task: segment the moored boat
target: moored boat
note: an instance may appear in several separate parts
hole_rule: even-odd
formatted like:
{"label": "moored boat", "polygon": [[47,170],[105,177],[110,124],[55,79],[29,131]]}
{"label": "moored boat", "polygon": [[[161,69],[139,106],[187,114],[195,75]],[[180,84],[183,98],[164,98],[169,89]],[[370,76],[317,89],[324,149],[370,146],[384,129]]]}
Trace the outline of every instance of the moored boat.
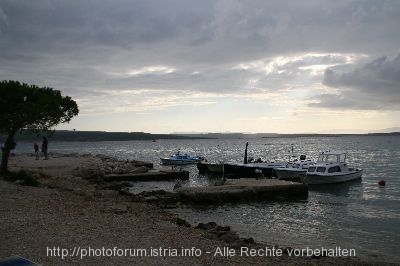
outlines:
{"label": "moored boat", "polygon": [[310,159],[302,159],[304,160],[300,160],[292,161],[294,162],[288,164],[287,167],[279,167],[274,169],[276,175],[278,179],[284,180],[297,181],[301,181],[301,177],[305,175],[308,169],[311,165],[315,164],[315,161],[314,161]]}
{"label": "moored boat", "polygon": [[222,174],[223,172],[223,163],[212,163],[204,161],[201,161],[197,163],[197,167],[199,171],[199,173],[204,174]]}
{"label": "moored boat", "polygon": [[310,185],[325,184],[339,183],[344,182],[355,180],[361,178],[362,174],[362,169],[353,168],[349,168],[346,162],[347,152],[331,152],[329,151],[320,153],[318,160],[316,164],[309,167],[307,171],[305,176],[301,177],[302,182]]}
{"label": "moored boat", "polygon": [[226,163],[223,165],[224,171],[224,176],[228,178],[256,178],[261,175],[265,177],[272,177],[274,174],[274,169],[280,167],[286,167],[288,162],[262,162],[260,163]]}
{"label": "moored boat", "polygon": [[171,157],[160,158],[162,164],[167,165],[180,165],[195,164],[203,160],[204,160],[204,158],[200,156],[193,156],[186,154],[182,155],[178,153],[170,156]]}

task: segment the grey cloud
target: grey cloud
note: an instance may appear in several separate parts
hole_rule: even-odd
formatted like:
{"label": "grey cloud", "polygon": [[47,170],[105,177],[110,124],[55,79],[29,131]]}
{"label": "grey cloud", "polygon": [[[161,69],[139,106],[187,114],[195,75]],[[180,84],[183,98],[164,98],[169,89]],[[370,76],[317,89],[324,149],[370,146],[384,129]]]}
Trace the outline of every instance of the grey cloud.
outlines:
{"label": "grey cloud", "polygon": [[365,93],[367,91],[371,93],[379,91],[382,92],[400,95],[400,54],[397,57],[391,60],[384,56],[363,65],[357,67],[352,72],[344,73],[337,72],[333,69],[327,69],[324,76],[324,84],[333,87],[353,87],[362,89]]}
{"label": "grey cloud", "polygon": [[100,45],[121,47],[127,49],[145,44],[162,42],[168,40],[173,40],[183,34],[194,33],[197,41],[205,23],[210,20],[207,3],[202,5],[185,1],[128,1],[124,0],[114,1],[45,1],[40,0],[35,2],[27,1],[20,2],[12,1],[2,1],[3,9],[10,18],[10,22],[6,32],[10,41],[27,48],[23,43],[28,41],[30,46],[38,50],[52,48],[56,50],[69,49],[94,45]]}
{"label": "grey cloud", "polygon": [[[0,5],[10,21],[6,29],[7,41],[1,46],[9,48],[9,52],[20,53],[51,53],[55,55],[81,50],[83,55],[93,47],[115,47],[115,53],[122,49],[147,55],[152,52],[158,53],[157,57],[151,56],[148,60],[167,60],[174,62],[231,62],[254,59],[269,56],[275,53],[283,53],[303,51],[351,51],[376,52],[377,44],[383,49],[397,49],[400,37],[392,31],[397,28],[400,5],[397,1],[353,1],[349,2],[315,1],[308,2],[256,1],[247,2],[237,1],[181,1],[177,0],[161,1],[130,1],[126,0],[112,1],[42,1],[18,1],[4,0]],[[104,60],[110,56],[102,53]],[[384,37],[387,41],[382,44]]]}
{"label": "grey cloud", "polygon": [[309,55],[302,58],[300,59],[283,65],[282,68],[295,68],[311,66],[316,65],[332,65],[342,64],[346,63],[346,59],[343,56],[339,55]]}
{"label": "grey cloud", "polygon": [[122,77],[111,78],[106,81],[106,84],[110,87],[124,89],[130,88],[133,84],[137,88],[147,88],[171,90],[194,91],[220,93],[234,93],[240,91],[243,87],[246,81],[247,74],[245,72],[236,70],[228,70],[213,68],[205,69],[195,74],[189,71],[178,71],[167,74],[147,74],[121,78]]}
{"label": "grey cloud", "polygon": [[0,25],[7,25],[7,17],[3,10],[0,8]]}
{"label": "grey cloud", "polygon": [[[56,87],[78,95],[80,90],[86,96],[90,89],[101,91],[119,89],[147,88],[152,89],[174,89],[223,93],[245,93],[249,90],[248,81],[252,79],[259,81],[256,87],[271,90],[278,90],[295,81],[297,85],[304,80],[317,79],[321,76],[310,76],[309,71],[299,68],[317,64],[325,65],[345,63],[342,58],[334,56],[311,56],[277,67],[284,72],[264,75],[251,70],[231,69],[242,62],[310,52],[317,53],[362,53],[372,55],[397,53],[400,36],[397,32],[400,19],[400,1],[333,1],[329,0],[315,1],[266,1],[262,0],[246,1],[218,1],[210,0],[198,1],[176,0],[108,0],[100,1],[90,0],[70,1],[58,0],[48,1],[44,0],[28,1],[2,0],[0,4],[0,79],[14,79]],[[112,75],[112,72],[120,72],[155,65],[173,66],[177,71],[166,75],[148,74],[131,77]],[[336,83],[345,78],[337,78],[337,70],[333,68],[334,78],[325,75],[326,82]],[[394,81],[383,74],[390,75],[386,70],[374,77]],[[303,75],[305,79],[296,79]],[[194,71],[200,72],[193,76]],[[384,90],[389,90],[387,85]]]}
{"label": "grey cloud", "polygon": [[378,58],[369,62],[354,66],[353,70],[349,72],[341,72],[340,67],[328,69],[325,72],[323,81],[325,85],[340,89],[339,96],[333,95],[322,95],[318,97],[319,103],[314,103],[313,106],[317,106],[333,108],[368,109],[400,109],[400,54],[396,58],[390,59],[386,56]]}

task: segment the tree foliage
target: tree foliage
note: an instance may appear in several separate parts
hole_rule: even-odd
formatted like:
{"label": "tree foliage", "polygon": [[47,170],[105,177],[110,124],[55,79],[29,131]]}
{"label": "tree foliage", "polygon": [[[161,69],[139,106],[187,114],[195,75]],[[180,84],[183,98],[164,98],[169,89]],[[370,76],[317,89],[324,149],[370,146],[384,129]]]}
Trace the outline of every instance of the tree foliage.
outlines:
{"label": "tree foliage", "polygon": [[0,133],[5,133],[7,136],[2,157],[1,171],[7,170],[8,154],[10,146],[17,131],[22,130],[36,131],[47,130],[56,125],[62,123],[69,122],[74,116],[78,115],[79,111],[76,102],[67,96],[63,97],[59,91],[46,87],[39,87],[35,85],[30,85],[16,81],[0,81]]}

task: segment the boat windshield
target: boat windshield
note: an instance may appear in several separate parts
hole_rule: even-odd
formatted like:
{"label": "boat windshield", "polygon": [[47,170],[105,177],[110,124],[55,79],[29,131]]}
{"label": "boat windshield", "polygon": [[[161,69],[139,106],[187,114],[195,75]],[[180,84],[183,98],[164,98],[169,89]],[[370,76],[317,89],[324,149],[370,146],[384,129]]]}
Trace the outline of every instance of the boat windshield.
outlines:
{"label": "boat windshield", "polygon": [[308,172],[314,172],[316,168],[317,167],[309,167],[308,170]]}
{"label": "boat windshield", "polygon": [[346,154],[345,153],[337,154],[322,154],[324,153],[320,154],[318,160],[319,162],[332,163],[336,163],[345,162],[346,156]]}

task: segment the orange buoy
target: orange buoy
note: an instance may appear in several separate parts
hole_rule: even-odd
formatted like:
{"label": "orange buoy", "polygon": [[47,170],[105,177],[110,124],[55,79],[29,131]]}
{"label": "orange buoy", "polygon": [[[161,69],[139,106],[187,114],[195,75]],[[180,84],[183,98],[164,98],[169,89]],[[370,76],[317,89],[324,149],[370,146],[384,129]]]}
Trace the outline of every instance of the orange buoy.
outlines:
{"label": "orange buoy", "polygon": [[385,186],[386,183],[385,180],[381,180],[377,183],[380,184],[378,185]]}

